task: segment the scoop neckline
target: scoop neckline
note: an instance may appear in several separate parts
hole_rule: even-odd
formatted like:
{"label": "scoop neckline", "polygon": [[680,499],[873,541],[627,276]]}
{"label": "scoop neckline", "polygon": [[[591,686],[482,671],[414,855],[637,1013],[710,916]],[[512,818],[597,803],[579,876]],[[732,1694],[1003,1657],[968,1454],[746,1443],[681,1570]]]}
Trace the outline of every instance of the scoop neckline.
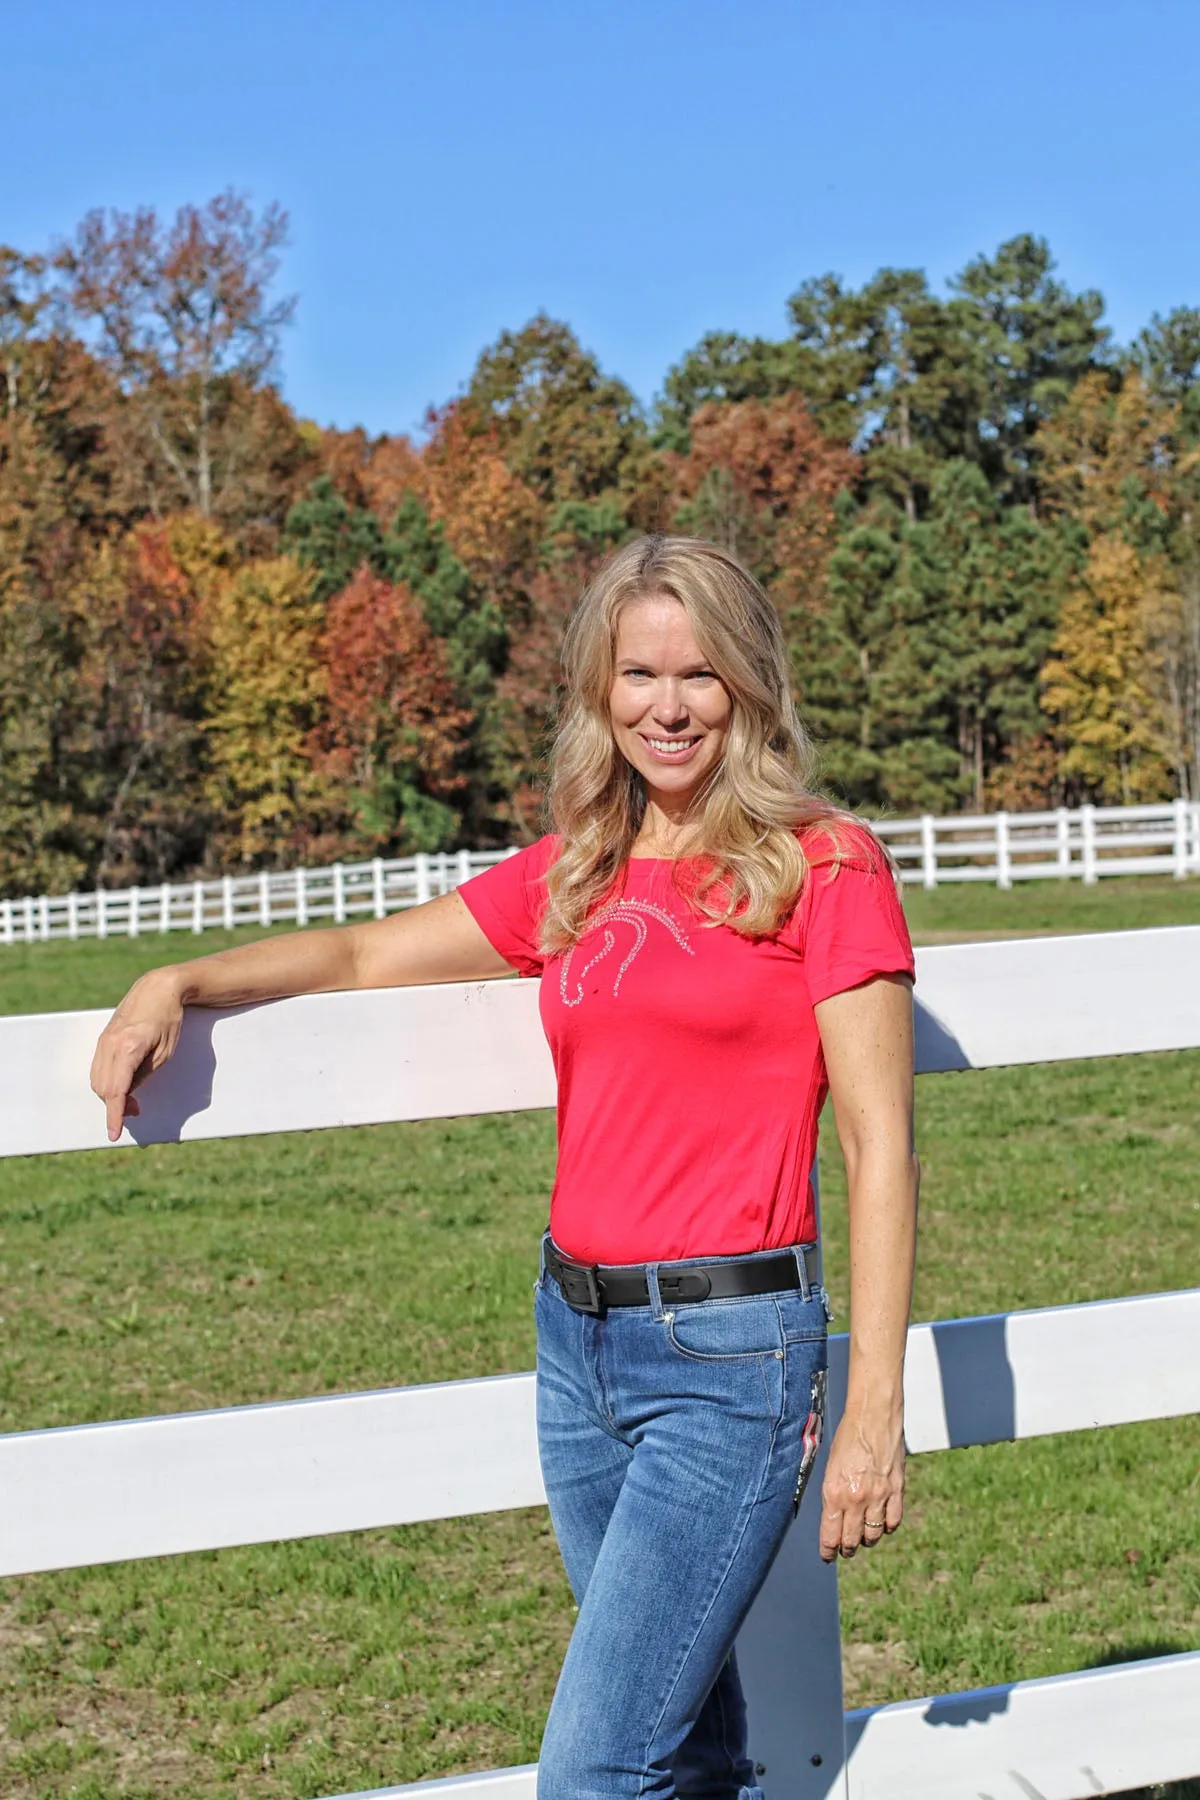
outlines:
{"label": "scoop neckline", "polygon": [[626,858],[626,863],[649,863],[653,864],[664,863],[673,864],[677,862],[684,862],[702,859],[706,853],[700,852],[694,852],[676,857],[664,856],[630,856]]}

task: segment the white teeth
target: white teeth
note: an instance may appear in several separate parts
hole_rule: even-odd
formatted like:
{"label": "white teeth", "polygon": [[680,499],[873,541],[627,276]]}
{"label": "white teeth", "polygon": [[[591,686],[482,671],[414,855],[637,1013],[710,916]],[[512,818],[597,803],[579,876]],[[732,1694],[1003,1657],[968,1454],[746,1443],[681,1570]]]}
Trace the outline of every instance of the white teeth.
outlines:
{"label": "white teeth", "polygon": [[688,749],[698,741],[698,739],[676,740],[647,739],[649,746],[660,752],[673,753]]}

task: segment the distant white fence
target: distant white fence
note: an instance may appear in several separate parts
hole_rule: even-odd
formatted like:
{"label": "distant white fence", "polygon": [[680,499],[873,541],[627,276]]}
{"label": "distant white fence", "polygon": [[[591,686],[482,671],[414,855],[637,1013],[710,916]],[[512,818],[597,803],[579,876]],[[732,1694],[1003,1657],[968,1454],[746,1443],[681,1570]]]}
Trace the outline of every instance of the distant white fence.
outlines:
{"label": "distant white fence", "polygon": [[1107,875],[1171,874],[1178,878],[1200,873],[1200,802],[1179,800],[1161,805],[1065,808],[1050,811],[873,820],[873,828],[897,860],[904,881],[931,889],[947,883],[984,882],[1008,889],[1017,881],[1044,879],[1080,879],[1088,885]]}
{"label": "distant white fence", "polygon": [[[497,1510],[541,1502],[531,1376],[521,1375],[0,1436],[0,1576]],[[817,1557],[818,1507],[806,1504],[738,1640],[755,1746],[769,1800],[1075,1800],[1200,1774],[1200,1651],[843,1713],[836,1571]],[[177,1057],[140,1091],[142,1110],[121,1141],[141,1143],[551,1106],[556,1093],[532,981],[321,995],[223,1012],[188,1011]],[[1200,1412],[1200,1289],[914,1326],[909,1333],[905,1393],[909,1448],[920,1453]],[[1200,926],[918,950],[917,1067],[930,1072],[1200,1046]],[[0,1155],[103,1147],[103,1110],[87,1089],[86,1072],[102,1011],[0,1019]],[[447,1800],[535,1800],[536,1771],[528,1766],[341,1799],[436,1794]],[[846,1338],[831,1340],[831,1427],[845,1392]]]}
{"label": "distant white fence", "polygon": [[338,924],[360,917],[380,917],[445,893],[510,854],[512,850],[460,851],[303,868],[117,890],[98,889],[58,896],[40,896],[0,901],[0,944],[57,939],[132,937],[182,930],[199,933],[209,929],[294,923],[300,927],[321,919]]}
{"label": "distant white fence", "polygon": [[[379,917],[446,892],[509,854],[512,850],[446,852],[179,883],[0,900],[0,945],[61,938],[107,937],[294,923],[300,927],[321,918],[338,924],[355,917]],[[1079,879],[1090,885],[1103,876],[1142,874],[1200,875],[1200,803],[1180,800],[1160,805],[915,818],[874,820],[872,829],[888,844],[905,882],[931,888],[950,883],[986,882],[1008,889],[1018,880]]]}

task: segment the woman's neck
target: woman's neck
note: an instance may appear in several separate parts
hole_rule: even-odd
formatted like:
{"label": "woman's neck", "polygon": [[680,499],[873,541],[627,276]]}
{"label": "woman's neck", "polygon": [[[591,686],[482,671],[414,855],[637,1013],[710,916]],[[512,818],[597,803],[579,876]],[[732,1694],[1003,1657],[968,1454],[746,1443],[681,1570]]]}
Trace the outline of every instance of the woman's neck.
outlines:
{"label": "woman's neck", "polygon": [[699,811],[688,807],[666,808],[648,796],[645,813],[630,852],[633,856],[673,858],[696,851],[700,820]]}

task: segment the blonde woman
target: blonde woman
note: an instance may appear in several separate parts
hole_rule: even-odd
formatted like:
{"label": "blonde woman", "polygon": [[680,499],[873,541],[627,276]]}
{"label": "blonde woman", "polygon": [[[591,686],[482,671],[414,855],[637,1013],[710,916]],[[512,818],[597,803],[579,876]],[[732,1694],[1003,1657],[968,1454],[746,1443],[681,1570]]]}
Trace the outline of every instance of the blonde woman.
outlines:
{"label": "blonde woman", "polygon": [[735,559],[705,541],[656,537],[626,545],[603,568],[573,614],[564,649],[566,692],[550,794],[553,833],[441,899],[382,921],[270,940],[154,972],[135,984],[100,1039],[92,1075],[116,1137],[138,1076],[172,1054],[185,1005],[220,1006],[319,990],[475,979],[515,970],[540,980],[541,1012],[558,1074],[558,1164],[537,1292],[539,1441],[551,1516],[580,1611],[549,1716],[539,1767],[540,1800],[682,1795],[728,1800],[756,1798],[733,1641],[798,1505],[823,1427],[827,1306],[817,1276],[812,1181],[819,1109],[830,1092],[849,1179],[851,1327],[848,1402],[830,1450],[823,1490],[821,1555],[849,1556],[899,1527],[903,1507],[902,1362],[911,1285],[918,1175],[912,1140],[911,948],[889,867],[868,831],[812,794],[807,745],[789,697],[785,648],[773,605]]}

